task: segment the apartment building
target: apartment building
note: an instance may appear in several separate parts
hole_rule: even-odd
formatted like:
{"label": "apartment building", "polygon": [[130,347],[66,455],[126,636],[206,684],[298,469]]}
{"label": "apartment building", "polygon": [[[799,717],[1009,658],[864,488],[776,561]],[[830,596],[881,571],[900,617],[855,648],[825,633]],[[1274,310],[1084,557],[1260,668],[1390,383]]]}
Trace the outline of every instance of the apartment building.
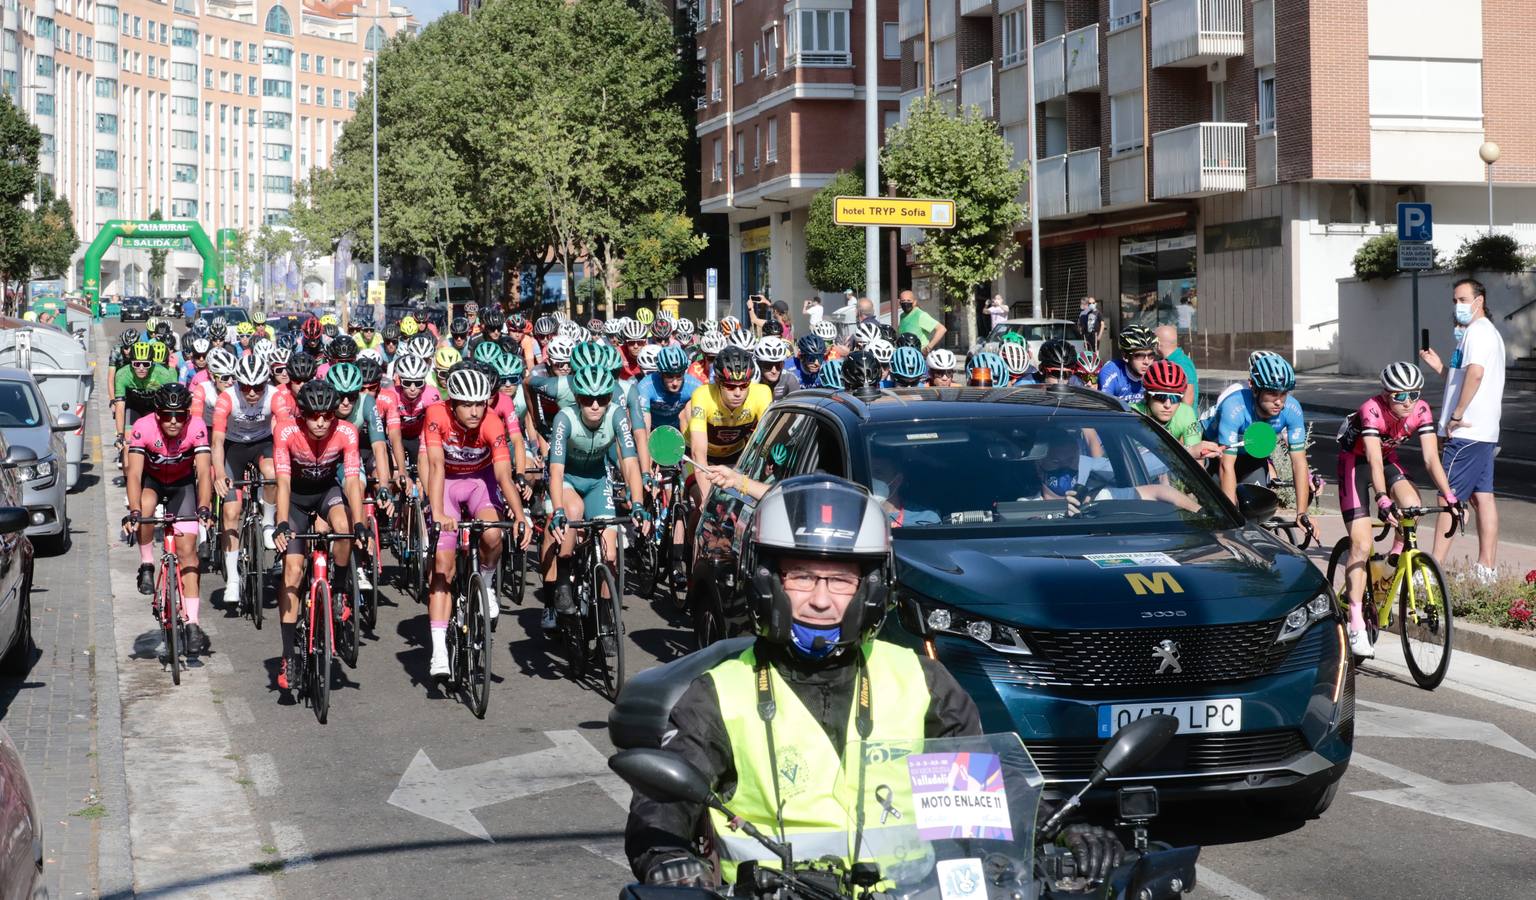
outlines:
{"label": "apartment building", "polygon": [[[903,107],[928,89],[951,103],[977,106],[995,117],[1023,166],[1031,133],[1036,142],[1038,211],[1016,236],[1025,249],[1038,230],[1042,253],[1042,292],[1050,313],[1075,317],[1080,296],[1097,295],[1114,325],[1172,323],[1186,331],[1185,344],[1205,365],[1241,364],[1253,348],[1286,350],[1303,366],[1337,358],[1338,278],[1350,276],[1352,255],[1366,238],[1395,227],[1395,205],[1402,200],[1435,203],[1436,245],[1444,254],[1489,227],[1485,165],[1477,152],[1483,141],[1497,141],[1495,227],[1536,240],[1536,145],[1530,126],[1536,75],[1530,59],[1536,24],[1520,0],[1039,0],[1028,23],[1023,0],[901,0]],[[1031,273],[1021,270],[995,286],[1016,308],[1028,311]]]}
{"label": "apartment building", "polygon": [[[854,168],[864,157],[865,16],[872,4],[845,0],[701,0],[695,9],[698,63],[703,90],[698,100],[697,125],[701,156],[701,213],[725,215],[729,230],[729,272],[722,273],[721,304],[739,312],[748,295],[761,292],[799,308],[798,300],[816,292],[805,279],[805,225],[810,199],[841,170]],[[880,20],[878,99],[884,124],[893,123],[898,115],[901,53],[896,0],[880,0],[872,6]]]}
{"label": "apartment building", "polygon": [[[0,58],[0,89],[22,108],[43,133],[39,169],[56,194],[70,199],[83,251],[108,219],[145,219],[158,208],[166,218],[198,220],[211,237],[217,228],[255,228],[286,222],[296,180],[329,163],[345,123],[352,118],[371,57],[397,30],[415,28],[407,10],[380,0],[279,0],[3,0],[3,54]],[[102,262],[102,295],[148,293],[149,251],[114,246]],[[202,259],[191,250],[169,252],[162,294],[197,293]],[[331,266],[324,260],[314,263],[305,288],[329,297]],[[80,256],[66,279],[69,290],[80,288]]]}

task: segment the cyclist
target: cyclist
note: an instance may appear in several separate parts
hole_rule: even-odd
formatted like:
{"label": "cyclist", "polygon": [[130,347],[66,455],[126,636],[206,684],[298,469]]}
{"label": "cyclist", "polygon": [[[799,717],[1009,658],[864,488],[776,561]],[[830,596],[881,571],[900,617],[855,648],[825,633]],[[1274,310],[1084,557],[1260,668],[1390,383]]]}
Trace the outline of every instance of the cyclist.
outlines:
{"label": "cyclist", "polygon": [[871,350],[855,350],[841,362],[841,376],[845,389],[855,393],[868,390],[877,390],[881,387],[884,373],[882,366]]}
{"label": "cyclist", "polygon": [[818,387],[821,370],[826,361],[827,348],[826,341],[814,334],[808,334],[799,338],[795,345],[797,354],[795,359],[785,365],[797,378],[802,387],[811,388]]}
{"label": "cyclist", "polygon": [[207,367],[208,355],[211,349],[211,343],[205,336],[191,336],[184,344],[186,359],[181,365],[178,371],[178,381],[189,386],[206,382],[209,378]]}
{"label": "cyclist", "polygon": [[680,415],[697,391],[703,387],[702,383],[687,372],[688,366],[687,354],[680,346],[663,347],[657,359],[657,372],[643,379],[638,388],[640,406],[644,424],[647,430],[668,426],[681,430]]}
{"label": "cyclist", "polygon": [[[222,391],[215,405],[212,429],[212,463],[219,492],[223,495],[222,519],[225,572],[232,574],[238,571],[238,525],[243,505],[231,482],[244,477],[249,465],[255,464],[264,478],[273,479],[275,475],[272,458],[272,441],[274,430],[292,419],[292,410],[283,408],[283,393],[270,385],[267,366],[254,356],[247,356],[237,363],[234,377],[235,385]],[[268,549],[273,549],[275,491],[271,486],[264,490],[265,501],[262,505],[264,543]],[[239,603],[239,578],[230,578],[226,585],[225,603]]]}
{"label": "cyclist", "polygon": [[950,387],[955,386],[954,377],[955,370],[959,367],[959,362],[954,353],[946,348],[939,348],[929,352],[926,362],[930,383],[934,387]]}
{"label": "cyclist", "polygon": [[1075,346],[1069,342],[1061,339],[1050,339],[1041,344],[1038,354],[1038,365],[1034,378],[1037,383],[1049,385],[1065,384],[1079,387],[1085,385],[1079,375],[1079,359]]}
{"label": "cyclist", "polygon": [[387,365],[393,362],[399,353],[402,334],[399,323],[390,323],[385,326],[381,334],[381,339],[378,347],[381,363]]}
{"label": "cyclist", "polygon": [[531,489],[525,483],[525,474],[529,469],[526,434],[533,430],[523,423],[529,422],[526,395],[522,389],[524,370],[523,358],[514,353],[503,353],[496,363],[496,376],[498,387],[494,400],[493,410],[504,422],[513,449],[514,481],[520,489],[525,500],[531,496]]}
{"label": "cyclist", "polygon": [[441,399],[438,391],[427,383],[429,368],[425,359],[414,355],[403,355],[395,364],[395,386],[387,391],[381,390],[375,406],[378,415],[384,419],[392,457],[396,485],[405,491],[411,488],[409,463],[418,459],[422,432],[426,410]]}
{"label": "cyclist", "polygon": [[718,355],[726,346],[726,338],[718,332],[708,332],[698,342],[698,353],[688,372],[703,383],[709,383],[715,367],[715,361]]}
{"label": "cyclist", "polygon": [[155,394],[162,386],[177,382],[174,373],[167,367],[155,363],[155,347],[160,347],[163,353],[163,344],[137,341],[129,351],[127,365],[113,373],[113,408],[116,427],[116,448],[121,451],[127,443],[130,428],[138,418],[155,411]]}
{"label": "cyclist", "polygon": [[[769,386],[752,382],[754,363],[750,353],[738,347],[727,347],[717,356],[713,382],[694,393],[689,405],[689,434],[693,460],[713,465],[734,465],[773,398]],[[703,502],[702,484],[696,483],[697,499],[700,508]]]}
{"label": "cyclist", "polygon": [[987,351],[973,353],[967,365],[968,386],[989,388],[1007,385],[1007,376],[1006,365],[998,354]]}
{"label": "cyclist", "polygon": [[1149,366],[1142,379],[1145,391],[1143,400],[1132,403],[1131,408],[1150,417],[1165,429],[1198,459],[1220,455],[1220,448],[1213,442],[1206,441],[1194,409],[1182,400],[1188,385],[1187,376],[1181,366],[1167,360],[1161,360]]}
{"label": "cyclist", "polygon": [[[429,602],[429,621],[431,645],[430,676],[440,681],[450,674],[446,645],[446,633],[452,605],[451,588],[459,540],[458,523],[464,516],[493,521],[501,518],[497,489],[512,518],[523,523],[518,536],[520,545],[525,547],[533,531],[515,485],[507,434],[503,420],[489,411],[494,384],[491,377],[470,363],[451,370],[446,381],[447,402],[435,404],[427,410],[423,442],[431,473],[427,491],[437,536]],[[502,530],[490,528],[480,534],[480,575],[490,584],[502,550]],[[489,613],[493,627],[499,615],[499,602],[491,601]]]}
{"label": "cyclist", "polygon": [[1251,361],[1249,385],[1234,392],[1219,403],[1206,437],[1222,447],[1219,469],[1220,487],[1231,502],[1236,503],[1236,485],[1241,482],[1266,483],[1269,479],[1268,459],[1257,459],[1243,451],[1243,436],[1248,426],[1257,421],[1267,422],[1285,441],[1291,460],[1299,522],[1310,529],[1310,520],[1306,512],[1310,502],[1311,488],[1306,454],[1307,431],[1301,406],[1291,394],[1295,386],[1295,373],[1290,363],[1278,354],[1256,354]]}
{"label": "cyclist", "polygon": [[237,360],[232,353],[222,348],[213,348],[208,355],[206,373],[208,377],[189,386],[193,393],[193,416],[202,418],[211,431],[215,408],[219,393],[228,388],[233,382]]}
{"label": "cyclist", "polygon": [[[549,503],[552,511],[543,549],[546,611],[542,625],[548,630],[556,626],[559,617],[577,613],[569,582],[568,561],[574,550],[574,537],[565,526],[570,520],[615,516],[610,468],[618,466],[631,502],[631,513],[644,532],[648,512],[644,509],[639,463],[629,421],[614,402],[617,384],[612,373],[596,366],[576,370],[571,377],[576,406],[563,408],[555,415],[549,443],[548,468]],[[616,530],[610,527],[603,532],[603,553],[611,563],[615,556]]]}
{"label": "cyclist", "polygon": [[[1007,384],[1014,385],[1034,383],[1035,368],[1030,362],[1028,348],[1020,339],[1001,343],[997,352],[1004,362],[1008,376]],[[1010,332],[1011,337],[1017,333]]]}
{"label": "cyclist", "polygon": [[[866,348],[874,357],[879,366],[881,376],[879,382],[880,387],[891,387],[889,376],[889,366],[894,355],[895,347],[893,343],[883,338],[880,338],[870,342]],[[845,368],[845,380],[847,370]]]}
{"label": "cyclist", "polygon": [[[274,533],[276,549],[284,555],[279,602],[282,661],[276,684],[286,692],[295,682],[298,662],[293,653],[299,606],[298,590],[305,574],[305,542],[291,538],[292,533],[309,530],[308,523],[313,517],[315,530],[353,534],[356,541],[365,547],[368,535],[363,516],[363,486],[358,432],[351,424],[336,419],[337,393],[325,381],[311,381],[299,389],[295,398],[300,421],[285,423],[274,435],[273,450],[276,485],[275,507],[279,523]],[[339,585],[345,583],[340,574],[350,568],[352,540],[340,540],[331,544]],[[339,616],[343,622],[351,616],[351,604],[341,603]]]}
{"label": "cyclist", "polygon": [[928,376],[927,365],[920,350],[911,346],[897,347],[893,355],[890,368],[893,387],[914,387],[923,386]]}
{"label": "cyclist", "polygon": [[1346,593],[1349,606],[1349,635],[1352,654],[1371,658],[1374,654],[1361,607],[1375,525],[1365,502],[1370,490],[1376,494],[1376,515],[1383,523],[1396,524],[1400,508],[1420,505],[1419,491],[1405,474],[1398,455],[1398,447],[1414,435],[1418,438],[1426,471],[1445,505],[1456,506],[1458,502],[1441,464],[1437,442],[1435,416],[1423,398],[1424,376],[1415,363],[1394,361],[1380,372],[1381,390],[1343,420],[1338,433],[1338,471],[1341,512],[1352,540],[1346,573]]}
{"label": "cyclist", "polygon": [[791,392],[801,388],[801,383],[795,374],[787,370],[786,362],[792,353],[791,345],[780,337],[770,335],[763,338],[758,342],[754,352],[757,361],[759,382],[770,388],[773,399],[779,399]]}
{"label": "cyclist", "polygon": [[[466,349],[471,327],[470,321],[461,315],[452,319],[449,326],[449,339],[445,347],[450,347],[462,356]],[[440,381],[438,385],[440,391],[443,386]]]}
{"label": "cyclist", "polygon": [[157,504],[163,504],[167,515],[197,519],[174,523],[175,548],[180,567],[184,614],[188,624],[188,652],[201,654],[208,650],[208,639],[198,623],[200,612],[198,542],[199,523],[212,524],[208,434],[202,420],[191,416],[192,393],[183,385],[173,382],[156,389],[154,414],[140,417],[129,432],[126,467],[126,491],[129,512],[124,519],[124,534],[137,533],[140,561],[136,582],[140,594],[151,595],[156,591],[153,548],[153,526],[140,524],[141,517],[154,517]]}
{"label": "cyclist", "polygon": [[1119,340],[1123,358],[1106,362],[1098,372],[1098,389],[1104,393],[1130,403],[1141,400],[1144,390],[1141,379],[1148,368],[1157,358],[1157,343],[1155,335],[1150,329],[1137,325],[1131,325],[1122,330]]}
{"label": "cyclist", "polygon": [[[382,486],[390,484],[390,450],[385,422],[377,413],[376,398],[364,389],[363,374],[357,364],[348,362],[334,364],[324,380],[337,392],[337,414],[339,419],[352,424],[359,434],[359,449],[364,479],[372,478],[375,484]],[[364,590],[372,586],[363,583]]]}
{"label": "cyclist", "polygon": [[463,357],[459,349],[449,345],[445,345],[438,348],[433,358],[433,371],[430,381],[431,386],[437,389],[439,393],[443,393],[446,383],[446,376],[449,370],[461,362]]}

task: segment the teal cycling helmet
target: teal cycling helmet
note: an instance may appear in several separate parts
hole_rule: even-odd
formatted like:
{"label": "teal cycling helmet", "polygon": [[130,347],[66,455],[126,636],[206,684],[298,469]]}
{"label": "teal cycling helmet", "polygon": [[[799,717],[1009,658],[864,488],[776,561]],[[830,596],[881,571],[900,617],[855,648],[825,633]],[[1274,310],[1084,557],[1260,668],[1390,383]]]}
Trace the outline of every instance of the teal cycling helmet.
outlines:
{"label": "teal cycling helmet", "polygon": [[616,386],[616,381],[609,370],[594,365],[575,369],[571,377],[571,385],[574,394],[580,397],[598,397],[611,396]]}
{"label": "teal cycling helmet", "polygon": [[974,355],[970,362],[969,369],[984,367],[991,371],[992,383],[995,386],[1003,386],[1009,384],[1009,375],[1007,366],[1002,357],[996,353],[984,351]]}
{"label": "teal cycling helmet", "polygon": [[525,363],[521,356],[516,354],[504,353],[494,362],[498,378],[504,381],[511,380],[516,381],[521,379],[525,372]]}
{"label": "teal cycling helmet", "polygon": [[616,347],[608,343],[600,343],[601,353],[600,364],[602,368],[611,371],[622,368],[625,364],[624,359]]}
{"label": "teal cycling helmet", "polygon": [[927,374],[927,365],[920,350],[909,346],[897,347],[894,353],[890,364],[890,372],[893,378],[902,383],[902,386],[912,386],[920,382]]}
{"label": "teal cycling helmet", "polygon": [[1295,388],[1295,372],[1289,361],[1275,353],[1254,354],[1250,362],[1250,378],[1255,389],[1283,392],[1289,392]]}
{"label": "teal cycling helmet", "polygon": [[688,355],[680,346],[670,345],[662,348],[657,358],[657,371],[663,375],[679,375],[685,372],[689,364]]}
{"label": "teal cycling helmet", "polygon": [[503,354],[501,347],[495,341],[487,340],[481,340],[475,347],[471,355],[476,361],[488,363],[494,365]]}
{"label": "teal cycling helmet", "polygon": [[606,369],[606,358],[603,351],[608,345],[593,341],[582,341],[573,348],[570,355],[570,362],[573,370],[597,367]]}
{"label": "teal cycling helmet", "polygon": [[326,380],[338,394],[353,394],[362,390],[363,384],[362,372],[355,363],[348,362],[341,362],[333,365],[327,372]]}
{"label": "teal cycling helmet", "polygon": [[842,374],[843,361],[839,359],[827,361],[820,370],[818,386],[836,390],[844,390]]}

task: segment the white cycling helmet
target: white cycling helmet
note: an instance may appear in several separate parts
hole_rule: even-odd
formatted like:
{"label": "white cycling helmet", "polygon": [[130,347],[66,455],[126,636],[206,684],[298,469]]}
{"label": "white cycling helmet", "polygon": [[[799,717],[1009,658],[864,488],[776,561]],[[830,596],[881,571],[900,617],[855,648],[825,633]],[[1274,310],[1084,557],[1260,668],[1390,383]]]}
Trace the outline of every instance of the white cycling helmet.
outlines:
{"label": "white cycling helmet", "polygon": [[271,376],[269,367],[263,358],[255,353],[241,358],[236,365],[235,370],[236,382],[242,385],[264,385],[269,381]]}
{"label": "white cycling helmet", "polygon": [[867,348],[879,363],[884,366],[889,364],[894,354],[895,348],[892,343],[881,338],[877,338],[869,343]]}
{"label": "white cycling helmet", "polygon": [[1029,353],[1027,348],[1024,344],[1015,342],[1002,343],[998,351],[1010,375],[1016,376],[1024,374],[1029,368]]}
{"label": "white cycling helmet", "polygon": [[494,384],[490,376],[477,368],[466,366],[452,370],[448,376],[446,386],[447,397],[452,401],[467,402],[486,402],[491,396],[494,389]]}
{"label": "white cycling helmet", "polygon": [[649,336],[649,328],[645,324],[633,319],[625,319],[620,334],[624,341],[646,341]]}
{"label": "white cycling helmet", "polygon": [[1425,383],[1424,375],[1417,365],[1409,362],[1393,362],[1384,368],[1380,374],[1381,385],[1386,392],[1393,392],[1422,391]]}
{"label": "white cycling helmet", "polygon": [[209,370],[213,375],[221,377],[229,377],[234,375],[238,360],[236,356],[229,350],[223,347],[214,348],[209,352],[208,365]]}
{"label": "white cycling helmet", "polygon": [[615,336],[621,333],[625,319],[621,318],[615,318],[604,322],[603,330],[606,335]]}
{"label": "white cycling helmet", "polygon": [[253,354],[265,361],[269,359],[272,352],[277,346],[270,339],[264,338],[259,338],[252,346]]}
{"label": "white cycling helmet", "polygon": [[734,346],[750,351],[754,349],[756,345],[756,338],[749,330],[738,328],[730,333],[727,339],[727,345]]}
{"label": "white cycling helmet", "polygon": [[930,371],[952,371],[958,368],[958,359],[952,351],[944,348],[938,348],[928,354],[927,363]]}
{"label": "white cycling helmet", "polygon": [[823,320],[816,323],[811,329],[813,333],[820,337],[825,341],[829,343],[835,340],[837,335],[837,327],[830,321]]}
{"label": "white cycling helmet", "polygon": [[573,344],[586,339],[587,335],[586,329],[573,321],[567,320],[561,322],[559,329],[560,336],[565,337],[570,340]]}
{"label": "white cycling helmet", "polygon": [[211,342],[205,337],[199,335],[193,338],[189,343],[188,348],[191,354],[196,355],[207,355],[211,348]]}
{"label": "white cycling helmet", "polygon": [[679,318],[674,325],[674,330],[677,335],[683,337],[692,336],[695,332],[695,326],[692,320],[687,318]]}
{"label": "white cycling helmet", "polygon": [[568,363],[576,342],[563,334],[550,341],[546,349],[546,354],[550,363]]}
{"label": "white cycling helmet", "polygon": [[637,355],[637,361],[643,372],[649,374],[657,371],[657,361],[662,349],[659,345],[650,344],[641,349]]}
{"label": "white cycling helmet", "polygon": [[290,349],[278,346],[274,348],[268,356],[268,364],[271,366],[288,365],[292,352]]}
{"label": "white cycling helmet", "polygon": [[723,335],[716,331],[706,333],[700,340],[699,343],[700,348],[705,355],[711,356],[719,354],[725,347],[727,343],[726,339]]}
{"label": "white cycling helmet", "polygon": [[756,360],[762,363],[781,363],[787,360],[792,354],[792,349],[786,341],[776,336],[766,336],[759,341],[755,349]]}
{"label": "white cycling helmet", "polygon": [[431,359],[435,354],[436,344],[430,334],[418,333],[409,340],[403,349],[410,355],[418,356],[424,359]]}
{"label": "white cycling helmet", "polygon": [[427,379],[430,373],[430,366],[428,360],[421,356],[413,354],[405,354],[396,359],[394,363],[395,376],[399,379],[405,381],[423,381]]}
{"label": "white cycling helmet", "polygon": [[713,333],[719,331],[719,323],[713,319],[705,319],[700,323],[700,327],[704,333]]}
{"label": "white cycling helmet", "polygon": [[884,339],[879,323],[873,322],[864,322],[857,326],[854,333],[854,341],[857,346],[867,350],[875,341]]}

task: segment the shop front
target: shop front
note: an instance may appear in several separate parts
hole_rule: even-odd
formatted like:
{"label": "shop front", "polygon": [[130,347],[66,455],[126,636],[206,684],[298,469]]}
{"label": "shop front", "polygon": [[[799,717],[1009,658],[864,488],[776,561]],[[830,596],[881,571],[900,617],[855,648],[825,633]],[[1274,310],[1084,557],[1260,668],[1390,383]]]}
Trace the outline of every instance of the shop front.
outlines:
{"label": "shop front", "polygon": [[740,231],[740,249],[741,273],[737,311],[745,310],[748,299],[756,293],[771,297],[769,268],[770,260],[771,229],[767,218],[752,222],[744,223]]}
{"label": "shop front", "polygon": [[1179,230],[1150,235],[1122,236],[1119,240],[1120,283],[1119,326],[1140,325],[1150,328],[1165,324],[1175,325],[1185,335],[1199,329],[1196,265],[1197,245],[1195,232]]}

